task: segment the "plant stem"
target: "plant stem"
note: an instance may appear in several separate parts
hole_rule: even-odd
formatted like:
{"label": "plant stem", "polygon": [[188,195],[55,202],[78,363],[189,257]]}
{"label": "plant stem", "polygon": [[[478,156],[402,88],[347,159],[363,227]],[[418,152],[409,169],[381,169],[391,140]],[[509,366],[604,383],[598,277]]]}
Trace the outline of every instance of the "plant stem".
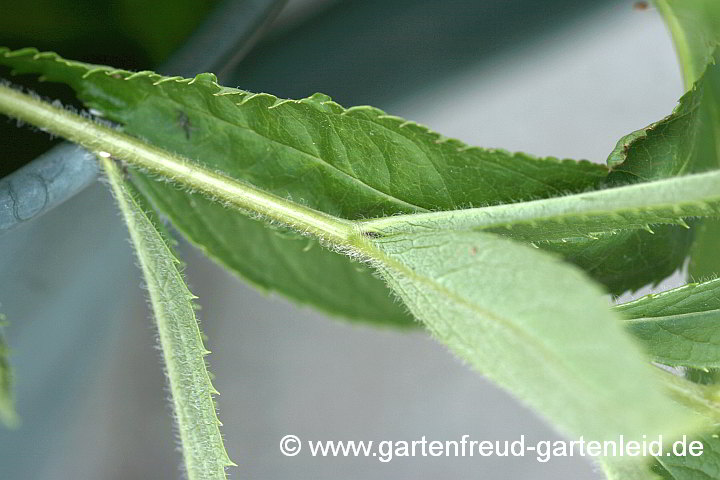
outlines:
{"label": "plant stem", "polygon": [[683,378],[664,370],[658,369],[659,378],[675,399],[675,400],[701,415],[705,416],[714,423],[720,422],[720,403],[718,403],[718,385],[710,385],[706,386],[693,383]]}
{"label": "plant stem", "polygon": [[[369,219],[358,222],[359,231],[387,234],[438,229],[470,230],[514,228],[513,235],[527,240],[532,239],[545,240],[625,229],[649,229],[649,224],[675,224],[685,226],[684,217],[715,215],[720,209],[720,171],[711,171],[702,173],[677,177],[589,192],[530,201],[467,209],[408,214]],[[517,227],[524,227],[528,229],[521,235]]]}
{"label": "plant stem", "polygon": [[28,123],[80,145],[102,157],[113,157],[161,176],[189,189],[198,191],[230,205],[270,219],[319,238],[336,246],[346,246],[354,229],[353,223],[295,203],[205,168],[187,159],[149,145],[137,139],[4,85],[0,85],[0,112]]}

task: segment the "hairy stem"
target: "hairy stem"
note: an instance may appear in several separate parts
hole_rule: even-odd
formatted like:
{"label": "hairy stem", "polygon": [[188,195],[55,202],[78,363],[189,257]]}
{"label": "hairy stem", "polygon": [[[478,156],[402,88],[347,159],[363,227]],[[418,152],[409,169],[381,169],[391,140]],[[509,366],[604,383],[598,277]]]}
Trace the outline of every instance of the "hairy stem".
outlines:
{"label": "hairy stem", "polygon": [[162,176],[187,188],[198,191],[238,208],[263,216],[319,238],[332,244],[340,245],[345,244],[353,228],[352,223],[300,205],[200,166],[196,163],[154,147],[139,140],[16,90],[5,85],[0,85],[0,111],[51,133],[65,138],[84,147],[102,157],[113,157]]}

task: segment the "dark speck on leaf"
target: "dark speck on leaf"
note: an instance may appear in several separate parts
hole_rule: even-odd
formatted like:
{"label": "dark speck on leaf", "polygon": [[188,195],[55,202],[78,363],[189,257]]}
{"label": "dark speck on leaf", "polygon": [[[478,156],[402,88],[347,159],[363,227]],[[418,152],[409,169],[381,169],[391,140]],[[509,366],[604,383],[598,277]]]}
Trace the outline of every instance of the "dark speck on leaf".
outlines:
{"label": "dark speck on leaf", "polygon": [[178,125],[182,128],[185,134],[186,140],[190,140],[191,133],[194,128],[188,115],[184,111],[179,111],[178,114],[177,121]]}
{"label": "dark speck on leaf", "polygon": [[370,238],[379,238],[382,236],[379,232],[369,231],[366,231],[362,232],[362,235]]}

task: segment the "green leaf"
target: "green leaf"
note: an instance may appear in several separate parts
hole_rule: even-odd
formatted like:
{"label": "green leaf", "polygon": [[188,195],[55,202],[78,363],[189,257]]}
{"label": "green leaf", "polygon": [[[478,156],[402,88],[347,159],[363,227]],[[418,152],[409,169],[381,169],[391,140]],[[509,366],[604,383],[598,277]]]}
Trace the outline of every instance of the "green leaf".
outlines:
{"label": "green leaf", "polygon": [[[588,162],[561,161],[468,146],[371,107],[344,109],[321,94],[297,101],[284,101],[265,94],[254,95],[244,91],[217,86],[213,74],[198,75],[194,80],[164,77],[148,72],[136,73],[63,60],[53,53],[38,54],[33,48],[12,52],[0,49],[0,62],[14,68],[18,73],[41,72],[45,79],[70,84],[87,105],[124,126],[125,131],[138,136],[159,147],[202,161],[205,165],[285,198],[291,198],[326,213],[350,219],[512,202],[585,191],[603,182],[608,169]],[[183,234],[217,260],[261,287],[278,291],[295,299],[347,317],[406,325],[412,320],[393,300],[381,281],[373,277],[369,270],[331,252],[315,249],[306,255],[307,240],[286,236],[280,240],[254,222],[208,201],[141,175],[134,178],[151,201],[168,216]],[[252,251],[256,254],[239,260],[231,251]],[[346,287],[341,287],[337,278],[347,279]]]}
{"label": "green leaf", "polygon": [[720,276],[720,221],[716,219],[704,219],[701,224],[696,227],[695,240],[690,251],[690,260],[688,269],[692,279],[699,281],[715,277]]}
{"label": "green leaf", "polygon": [[688,366],[700,368],[720,367],[720,331],[717,326],[720,321],[720,310],[690,313],[666,317],[642,318],[630,320],[628,324],[628,330],[644,343],[648,345],[648,350],[655,361],[668,365],[677,366]]}
{"label": "green leaf", "polygon": [[[625,230],[612,233],[597,234],[587,238],[574,238],[571,242],[560,240],[543,241],[536,244],[546,251],[561,254],[565,260],[577,265],[598,281],[607,287],[612,294],[619,295],[628,290],[633,290],[649,282],[654,285],[674,273],[685,260],[694,236],[687,228],[673,225],[653,225],[647,230]],[[695,223],[688,220],[688,225]]]}
{"label": "green leaf", "polygon": [[614,309],[622,313],[625,318],[647,318],[662,317],[692,313],[712,311],[720,309],[720,279],[715,279],[706,282],[687,285],[655,294],[650,294],[633,301],[615,306]]}
{"label": "green leaf", "polygon": [[0,313],[0,421],[9,427],[14,427],[18,425],[19,419],[15,410],[12,391],[13,381],[12,369],[9,360],[9,349],[6,343],[2,329],[5,324],[5,316]]}
{"label": "green leaf", "polygon": [[720,278],[703,283],[688,285],[658,294],[652,294],[631,302],[616,306],[615,310],[628,319],[627,328],[642,344],[655,361],[668,365],[702,368],[720,368],[720,291]]}
{"label": "green leaf", "polygon": [[425,233],[401,233],[370,240],[382,253],[374,258],[377,267],[415,315],[425,323],[436,337],[464,360],[546,416],[564,432],[594,439],[616,439],[621,433],[630,439],[662,432],[671,435],[693,423],[691,415],[668,397],[653,370],[637,347],[623,331],[619,320],[609,309],[601,291],[580,270],[538,250],[492,235],[476,232],[429,232]]}
{"label": "green leaf", "polygon": [[[678,105],[671,115],[641,130],[631,133],[620,139],[607,161],[611,169],[608,181],[611,186],[639,182],[643,182],[685,174],[700,170],[695,164],[697,160],[695,156],[699,126],[698,113],[704,95],[705,77],[698,83],[681,98]],[[714,74],[716,69],[711,67],[708,74]]]}
{"label": "green leaf", "polygon": [[680,456],[674,454],[657,457],[657,463],[653,469],[663,480],[717,480],[720,476],[720,430],[713,431],[715,432],[693,436],[688,439],[688,443],[696,440],[701,442],[703,446],[702,455],[698,456],[692,456],[688,455]]}
{"label": "green leaf", "polygon": [[[603,182],[608,170],[586,162],[559,161],[466,146],[455,140],[446,139],[418,125],[368,107],[343,108],[321,95],[298,101],[282,101],[268,95],[257,95],[217,86],[212,75],[200,75],[194,80],[170,79],[146,72],[137,74],[59,59],[55,54],[39,54],[33,49],[0,54],[0,62],[13,66],[19,72],[41,71],[46,79],[70,83],[87,104],[125,126],[125,130],[188,157],[202,159],[207,165],[284,197],[298,199],[317,210],[352,219],[413,212],[515,202],[590,190]],[[272,236],[241,216],[207,230],[201,218],[222,216],[220,208],[196,196],[138,177],[141,187],[193,243],[203,246],[208,254],[261,287],[279,291],[296,299],[348,317],[407,325],[409,318],[390,300],[382,285],[365,269],[320,249],[312,260],[301,254],[306,241],[266,241],[263,254],[241,262],[227,254],[227,245],[247,246],[242,231],[253,230],[253,236]],[[553,248],[592,273],[615,293],[659,280],[680,265],[685,255],[662,256],[668,245],[677,245],[678,230],[660,229],[655,237],[639,240],[643,234],[605,238],[594,247],[607,264],[585,255],[585,246],[559,245]],[[310,283],[301,287],[292,281],[277,282],[291,277],[286,272],[310,272],[317,263],[326,264],[322,271],[332,272],[356,285],[366,285],[371,313],[364,307],[347,307],[357,304],[357,290],[338,290],[329,304],[326,293],[337,286],[330,275],[313,276]],[[627,265],[615,263],[616,251],[643,248],[643,264],[629,262],[628,277],[617,283],[617,269]],[[271,273],[281,267],[280,275]]]}
{"label": "green leaf", "polygon": [[121,169],[110,159],[106,158],[101,161],[128,227],[146,283],[159,334],[159,338],[172,397],[173,408],[180,436],[186,471],[190,480],[226,479],[225,468],[233,464],[226,453],[220,433],[212,394],[217,393],[211,383],[204,357],[209,353],[204,347],[192,304],[194,297],[187,288],[178,267],[179,262],[174,255],[143,199],[124,179]]}

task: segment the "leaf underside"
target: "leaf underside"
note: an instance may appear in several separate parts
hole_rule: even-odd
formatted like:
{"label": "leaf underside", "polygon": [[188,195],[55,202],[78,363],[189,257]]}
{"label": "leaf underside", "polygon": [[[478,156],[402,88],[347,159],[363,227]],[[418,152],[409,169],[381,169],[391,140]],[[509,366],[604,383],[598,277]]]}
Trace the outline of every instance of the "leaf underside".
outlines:
{"label": "leaf underside", "polygon": [[622,330],[622,326],[609,310],[600,290],[585,278],[580,270],[536,249],[488,234],[477,232],[431,232],[427,233],[402,233],[372,240],[374,246],[387,256],[376,265],[415,315],[427,325],[435,336],[471,365],[547,416],[564,432],[596,439],[616,439],[620,433],[632,438],[655,432],[675,433],[693,423],[690,414],[664,394],[645,358]]}
{"label": "leaf underside", "polygon": [[148,205],[123,177],[123,173],[113,160],[103,159],[102,163],[117,201],[127,224],[146,283],[157,327],[172,398],[173,409],[178,427],[188,480],[226,480],[225,468],[233,464],[226,453],[220,432],[212,395],[217,393],[211,383],[204,358],[209,352],[204,348],[193,306],[194,297],[187,288],[178,267],[179,262],[173,253],[156,220],[152,218]]}

